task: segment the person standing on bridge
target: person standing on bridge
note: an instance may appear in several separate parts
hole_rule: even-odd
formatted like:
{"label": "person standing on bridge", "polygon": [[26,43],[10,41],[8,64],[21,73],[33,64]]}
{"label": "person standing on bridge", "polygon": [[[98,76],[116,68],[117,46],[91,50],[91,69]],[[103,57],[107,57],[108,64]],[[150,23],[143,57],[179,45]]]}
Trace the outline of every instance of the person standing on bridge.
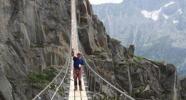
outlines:
{"label": "person standing on bridge", "polygon": [[74,52],[73,54],[74,50],[72,53],[74,64],[73,63],[74,69],[73,67],[74,81],[74,86],[75,88],[74,89],[76,92],[77,88],[77,78],[78,80],[79,86],[79,90],[82,91],[82,86],[81,77],[82,71],[82,67],[84,64],[84,62],[82,58],[81,53],[77,53],[77,56],[74,56]]}

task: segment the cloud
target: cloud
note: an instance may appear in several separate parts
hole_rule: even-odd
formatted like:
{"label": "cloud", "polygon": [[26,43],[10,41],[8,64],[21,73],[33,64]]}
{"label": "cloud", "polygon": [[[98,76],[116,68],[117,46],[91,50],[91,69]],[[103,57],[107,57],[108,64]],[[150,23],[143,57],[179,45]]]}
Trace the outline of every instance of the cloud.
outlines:
{"label": "cloud", "polygon": [[124,1],[122,0],[89,0],[91,4],[97,4],[95,5],[99,4],[110,3],[120,3]]}

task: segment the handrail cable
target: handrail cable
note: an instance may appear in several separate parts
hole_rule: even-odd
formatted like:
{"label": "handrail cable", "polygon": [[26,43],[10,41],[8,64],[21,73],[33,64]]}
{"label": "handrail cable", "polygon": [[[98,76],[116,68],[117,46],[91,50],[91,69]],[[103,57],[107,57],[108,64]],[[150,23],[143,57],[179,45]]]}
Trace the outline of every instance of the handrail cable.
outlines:
{"label": "handrail cable", "polygon": [[[45,88],[39,92],[32,100],[36,100],[37,98],[40,97],[41,94],[49,88],[52,84],[61,74],[63,72],[63,69],[60,70],[60,72],[52,80],[47,86],[45,86]],[[60,83],[60,85],[63,83],[63,81],[65,79],[66,76],[69,68],[69,64],[70,62],[69,62],[70,58],[72,57],[70,56],[72,50],[71,50],[71,44],[72,44],[72,41],[70,41],[70,52],[69,52],[69,57],[66,59],[65,65],[63,65],[67,67],[66,73],[65,73],[65,76],[63,77],[63,79],[62,79],[62,83]],[[35,1],[35,6],[36,6],[36,1]],[[68,61],[67,59],[69,59]],[[56,91],[55,94],[56,94]],[[36,10],[36,8],[35,9]],[[37,12],[36,12],[37,13]],[[71,37],[71,36],[70,37]],[[59,86],[58,86],[59,87]],[[59,88],[58,89],[59,89]]]}
{"label": "handrail cable", "polygon": [[[92,66],[91,68],[90,66],[86,59],[84,55],[82,55],[84,59],[86,64],[91,71],[97,76],[109,85],[117,91],[119,92],[131,100],[136,100],[131,96],[129,95],[125,92],[121,90],[115,86],[110,83],[110,82],[105,79],[100,75],[93,69],[92,70]],[[81,46],[80,43],[81,45],[79,38],[79,34],[77,33],[78,40],[78,44],[79,48],[83,49],[80,47]],[[94,66],[96,69],[95,63]],[[81,51],[82,51],[82,50],[81,49]]]}
{"label": "handrail cable", "polygon": [[[59,89],[63,83],[66,77],[69,70],[69,67],[67,67],[65,74],[63,78],[58,86],[55,91],[51,99],[49,100],[53,100],[56,94],[59,90]],[[69,63],[67,64],[70,64],[71,60],[71,56],[69,59]]]}
{"label": "handrail cable", "polygon": [[[51,85],[60,75],[63,71],[63,69],[60,70],[60,71],[53,79],[46,87],[45,85],[45,88],[38,93],[32,100],[36,100],[44,91],[48,89]],[[67,64],[63,65],[66,66],[66,65]],[[67,62],[67,61],[66,60],[66,62]]]}
{"label": "handrail cable", "polygon": [[86,63],[88,68],[97,76],[109,85],[116,90],[127,97],[128,98],[132,100],[136,100],[134,98],[129,95],[125,92],[124,92],[116,87],[116,86],[113,85],[101,76],[93,69],[91,68],[86,59],[83,55],[83,59],[84,57],[85,59],[84,58],[85,62]]}
{"label": "handrail cable", "polygon": [[[56,94],[59,90],[59,89],[62,85],[67,75],[69,68],[69,67],[71,63],[72,57],[71,59],[72,46],[72,34],[73,30],[71,28],[70,41],[70,47],[69,56],[68,67],[67,65],[68,69],[67,67],[66,72],[63,78],[58,86],[55,91],[51,99],[49,100],[53,100]],[[73,20],[71,18],[71,25],[74,25],[73,24]],[[72,3],[72,2],[71,1],[71,3]],[[72,5],[71,4],[71,6],[72,6]],[[74,26],[72,26],[72,27],[73,27]]]}

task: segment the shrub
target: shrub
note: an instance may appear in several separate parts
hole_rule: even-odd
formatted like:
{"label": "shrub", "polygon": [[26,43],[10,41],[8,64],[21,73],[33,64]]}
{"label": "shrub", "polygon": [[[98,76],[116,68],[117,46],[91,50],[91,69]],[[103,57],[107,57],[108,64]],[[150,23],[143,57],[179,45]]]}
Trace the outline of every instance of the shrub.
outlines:
{"label": "shrub", "polygon": [[140,62],[144,60],[144,57],[136,56],[135,55],[133,59],[135,60],[133,61]]}
{"label": "shrub", "polygon": [[48,68],[44,70],[45,71],[38,73],[40,72],[31,72],[28,76],[29,82],[33,88],[41,89],[45,87],[51,80],[52,82],[52,79],[56,76],[57,72],[57,70],[53,68]]}

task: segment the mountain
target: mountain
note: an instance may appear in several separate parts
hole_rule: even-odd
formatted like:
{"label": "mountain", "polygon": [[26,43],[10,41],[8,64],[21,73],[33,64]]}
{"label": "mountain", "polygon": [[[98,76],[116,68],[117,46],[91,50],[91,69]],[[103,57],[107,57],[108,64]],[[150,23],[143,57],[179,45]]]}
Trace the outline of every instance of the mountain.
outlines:
{"label": "mountain", "polygon": [[186,93],[185,95],[186,91],[186,85],[185,87],[186,81],[186,77],[184,80],[183,78],[180,82],[182,88],[181,88],[180,92],[181,94],[180,95],[182,99],[183,100],[185,100],[186,98]]}
{"label": "mountain", "polygon": [[178,68],[178,72],[182,78],[185,73],[186,69],[186,32],[186,0],[124,0],[124,2],[120,4],[111,4],[93,5],[94,11],[103,22],[106,27],[108,33],[113,37],[122,41],[122,44],[126,46],[130,44],[134,44],[137,48],[135,53],[138,55],[148,57],[146,58],[153,59],[159,61],[164,61],[175,64]]}
{"label": "mountain", "polygon": [[[65,62],[68,61],[69,56],[71,33],[71,19],[70,0],[5,0],[1,0],[0,3],[0,77],[0,100],[30,100],[44,88],[57,74],[62,69],[68,68],[70,66],[65,66]],[[137,100],[172,100],[173,97],[179,98],[178,87],[176,69],[174,65],[154,61],[134,55],[135,47],[132,45],[125,47],[117,40],[112,38],[108,35],[102,22],[94,14],[91,6],[88,0],[77,0],[77,12],[78,32],[80,43],[80,48],[82,49],[82,53],[87,57],[91,67],[103,77],[114,85],[133,97]],[[95,81],[97,89],[101,89],[103,93],[101,93],[100,99],[95,100],[102,100],[106,98],[111,97],[115,94],[118,94],[113,89],[105,84],[100,85],[98,78],[92,78],[91,80]],[[51,96],[55,91],[56,86],[53,84],[42,94],[41,99],[46,100],[51,100]],[[67,92],[63,90],[68,87],[68,82],[65,82],[64,88],[59,88],[59,90],[56,94],[57,100],[64,100]],[[64,74],[63,69],[59,78],[56,82],[60,82]]]}

